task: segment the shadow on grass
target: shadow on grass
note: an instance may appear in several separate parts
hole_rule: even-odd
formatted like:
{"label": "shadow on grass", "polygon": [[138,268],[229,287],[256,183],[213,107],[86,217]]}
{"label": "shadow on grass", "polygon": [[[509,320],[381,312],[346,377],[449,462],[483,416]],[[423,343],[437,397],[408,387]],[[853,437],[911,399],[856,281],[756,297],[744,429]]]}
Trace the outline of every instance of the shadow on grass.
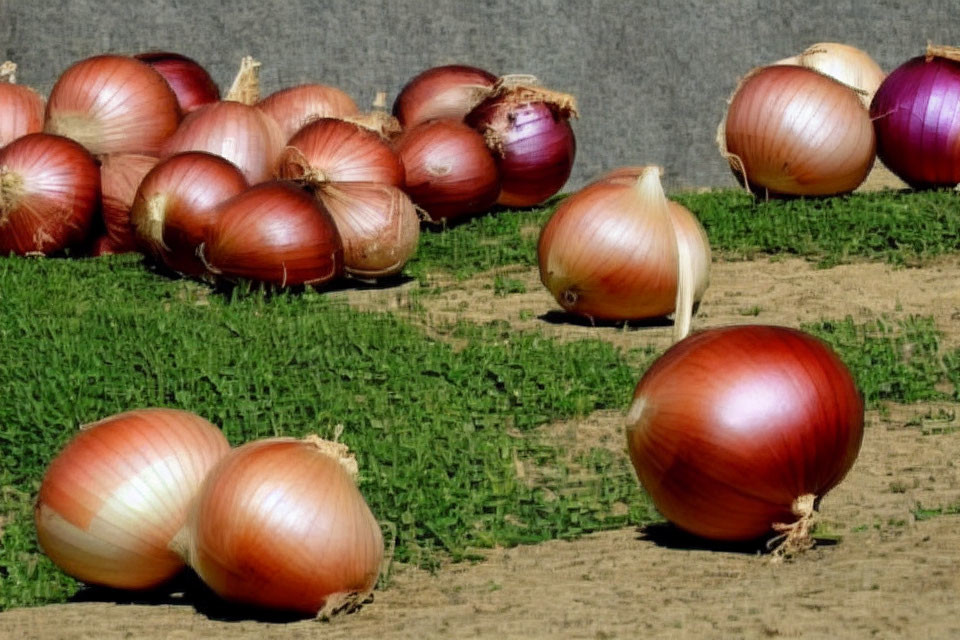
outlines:
{"label": "shadow on grass", "polygon": [[608,320],[596,319],[581,315],[554,309],[538,316],[540,320],[552,324],[565,324],[585,327],[600,328],[610,328],[633,331],[657,327],[669,327],[674,325],[673,320],[663,316],[651,318],[625,321],[621,320]]}

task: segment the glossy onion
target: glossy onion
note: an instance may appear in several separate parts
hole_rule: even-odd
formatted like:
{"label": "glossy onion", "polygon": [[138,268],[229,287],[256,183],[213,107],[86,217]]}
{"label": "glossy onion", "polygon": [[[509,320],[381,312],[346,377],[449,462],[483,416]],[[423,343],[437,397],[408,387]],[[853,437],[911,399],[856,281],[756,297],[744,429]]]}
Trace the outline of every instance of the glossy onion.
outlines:
{"label": "glossy onion", "polygon": [[100,172],[96,161],[81,145],[64,137],[41,133],[33,133],[19,138],[0,150],[0,256],[11,252],[22,255],[33,253],[52,254],[87,240],[100,201]]}
{"label": "glossy onion", "polygon": [[883,163],[895,174],[914,188],[949,187],[960,184],[960,49],[930,46],[926,56],[916,57],[906,62],[889,74],[874,97],[870,110],[877,137],[877,153]]}
{"label": "glossy onion", "polygon": [[161,158],[166,158],[176,153],[188,151],[206,151],[223,157],[239,167],[250,184],[255,184],[271,179],[284,141],[278,125],[268,116],[255,107],[232,101],[223,101],[203,106],[186,116],[178,129],[165,143],[161,151]]}
{"label": "glossy onion", "polygon": [[206,420],[189,412],[171,409],[142,409],[119,414],[84,427],[51,463],[43,479],[34,511],[38,540],[45,553],[68,574],[87,583],[126,589],[148,589],[167,581],[183,568],[183,560],[167,547],[186,520],[188,506],[206,474],[230,447],[220,430]]}
{"label": "glossy onion", "polygon": [[216,466],[203,483],[185,530],[183,544],[188,562],[210,588],[227,600],[314,615],[327,615],[358,607],[375,586],[384,550],[380,528],[354,481],[357,465],[344,446],[316,439],[276,438],[252,442],[235,449]]}
{"label": "glossy onion", "polygon": [[358,114],[357,105],[351,97],[343,91],[335,87],[317,84],[305,84],[280,90],[257,103],[257,107],[276,121],[280,127],[285,141],[289,140],[305,125],[319,118],[337,118]]}
{"label": "glossy onion", "polygon": [[71,138],[81,143],[93,154],[128,153],[156,155],[164,141],[176,130],[180,117],[180,111],[175,94],[161,75],[145,63],[130,57],[115,55],[100,55],[77,62],[66,70],[55,83],[47,102],[45,131]]}
{"label": "glossy onion", "polygon": [[875,158],[875,137],[869,115],[862,105],[856,92],[849,87],[814,70],[792,65],[774,65],[755,70],[742,80],[731,101],[718,135],[718,144],[738,179],[754,192],[785,195],[824,196],[850,192],[860,185],[869,173]]}
{"label": "glossy onion", "polygon": [[883,70],[866,52],[850,45],[833,42],[824,42],[811,45],[800,54],[780,61],[776,64],[793,64],[816,70],[858,90],[858,95],[863,105],[868,108],[875,93],[885,77]]}
{"label": "glossy onion", "polygon": [[848,369],[825,343],[801,331],[775,326],[734,326],[707,330],[693,334],[670,348],[651,366],[639,382],[627,418],[627,441],[631,459],[641,482],[659,511],[678,527],[705,538],[730,541],[757,539],[776,530],[788,534],[788,543],[802,547],[811,543],[805,536],[818,501],[845,476],[858,455],[863,433],[864,411],[861,396]]}
{"label": "glossy onion", "polygon": [[146,253],[178,273],[195,276],[203,275],[207,271],[195,252],[204,239],[215,218],[214,213],[218,205],[249,187],[242,172],[228,160],[213,154],[195,151],[175,154],[158,163],[142,180],[132,204],[130,217],[134,230],[137,244]]}
{"label": "glossy onion", "polygon": [[500,192],[500,177],[496,162],[479,133],[461,121],[450,119],[441,119],[424,122],[404,132],[396,142],[394,147],[405,170],[405,190],[414,202],[424,210],[434,221],[459,218],[488,210],[495,204]]}
{"label": "glossy onion", "polygon": [[216,102],[220,100],[220,90],[206,69],[193,59],[178,53],[158,51],[140,53],[134,57],[148,64],[163,76],[174,92],[181,110],[186,114],[205,104]]}
{"label": "glossy onion", "polygon": [[393,114],[405,130],[428,120],[438,118],[449,118],[461,120],[480,102],[490,94],[497,80],[496,76],[482,69],[464,65],[446,65],[425,70],[410,80],[399,93],[393,105]]}
{"label": "glossy onion", "polygon": [[473,109],[465,118],[465,122],[480,132],[497,159],[503,186],[497,203],[507,206],[524,207],[537,205],[558,192],[566,182],[572,170],[576,148],[574,134],[568,120],[577,113],[572,96],[536,87],[504,85]]}
{"label": "glossy onion", "polygon": [[42,131],[45,105],[43,98],[35,91],[27,87],[13,83],[16,65],[10,61],[0,65],[0,148],[24,135]]}
{"label": "glossy onion", "polygon": [[215,274],[228,278],[242,278],[284,286],[304,284],[315,285],[324,283],[341,275],[343,268],[343,246],[333,218],[307,192],[288,183],[271,181],[257,185],[221,204],[214,213],[215,221],[208,231],[204,246],[199,250],[204,254],[208,269]]}
{"label": "glossy onion", "polygon": [[136,247],[130,216],[130,210],[136,193],[142,179],[157,163],[156,157],[133,154],[111,154],[101,158],[102,213],[111,253],[121,253],[135,251]]}

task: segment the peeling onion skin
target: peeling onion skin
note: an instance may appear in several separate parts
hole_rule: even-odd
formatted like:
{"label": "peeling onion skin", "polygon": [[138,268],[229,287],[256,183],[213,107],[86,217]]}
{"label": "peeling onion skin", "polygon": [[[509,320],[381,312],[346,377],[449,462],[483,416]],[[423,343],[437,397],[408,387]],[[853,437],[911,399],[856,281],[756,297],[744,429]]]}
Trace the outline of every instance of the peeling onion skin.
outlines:
{"label": "peeling onion skin", "polygon": [[461,120],[481,101],[489,94],[497,80],[496,76],[480,68],[464,65],[446,65],[425,70],[413,78],[403,87],[395,100],[392,111],[402,127],[408,129],[428,120],[440,118],[451,118]]}
{"label": "peeling onion skin", "polygon": [[276,121],[280,127],[285,141],[289,141],[302,127],[319,118],[337,118],[359,114],[354,100],[343,91],[335,87],[317,84],[305,84],[280,90],[257,103],[257,107]]}
{"label": "peeling onion skin", "polygon": [[181,571],[185,563],[167,546],[186,521],[188,506],[208,471],[230,448],[221,431],[207,420],[189,412],[171,409],[140,409],[113,416],[84,427],[53,460],[44,475],[34,511],[38,540],[46,555],[66,573],[86,583],[125,589],[147,589],[160,585]]}
{"label": "peeling onion skin", "polygon": [[852,192],[866,179],[875,159],[876,140],[870,118],[855,91],[830,77],[805,67],[786,65],[773,65],[755,70],[742,80],[731,101],[718,139],[736,177],[756,193],[793,196],[828,196]]}
{"label": "peeling onion skin", "polygon": [[183,113],[189,113],[206,104],[213,103],[220,100],[219,88],[204,67],[189,57],[174,52],[152,51],[139,54],[133,57],[148,64],[164,77],[176,96],[179,105]]}
{"label": "peeling onion skin", "polygon": [[101,165],[102,213],[112,254],[136,251],[136,243],[130,217],[131,208],[138,188],[143,178],[158,162],[157,157],[135,154],[110,154],[100,159]]}
{"label": "peeling onion skin", "polygon": [[224,599],[256,606],[315,615],[325,609],[330,613],[342,604],[358,606],[376,585],[384,550],[380,527],[351,477],[338,460],[308,442],[289,438],[274,438],[249,443],[239,447],[214,468],[204,482],[185,528],[187,561],[208,586]]}
{"label": "peeling onion skin", "polygon": [[45,104],[43,98],[35,91],[25,86],[0,81],[0,147],[7,145],[14,140],[27,134],[43,131]]}
{"label": "peeling onion skin", "polygon": [[848,369],[827,345],[805,333],[784,327],[749,325],[710,329],[693,334],[670,348],[649,368],[637,386],[627,420],[627,442],[630,456],[640,481],[661,514],[681,529],[705,538],[726,541],[753,540],[770,533],[773,524],[795,522],[792,505],[801,496],[812,493],[818,500],[843,479],[858,455],[863,435],[864,410],[861,396]]}
{"label": "peeling onion skin", "polygon": [[876,91],[884,79],[885,75],[881,67],[864,51],[847,44],[832,42],[820,42],[807,47],[801,54],[778,61],[776,64],[792,64],[816,70],[858,90],[861,103],[868,109]]}

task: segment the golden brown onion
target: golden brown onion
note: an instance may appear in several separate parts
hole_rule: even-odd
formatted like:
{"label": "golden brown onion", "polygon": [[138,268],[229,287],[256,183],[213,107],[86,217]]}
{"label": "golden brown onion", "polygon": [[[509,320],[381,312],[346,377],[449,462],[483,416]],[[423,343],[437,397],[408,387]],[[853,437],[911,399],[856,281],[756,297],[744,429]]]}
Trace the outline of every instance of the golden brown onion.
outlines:
{"label": "golden brown onion", "polygon": [[143,178],[158,162],[157,157],[134,154],[109,154],[101,158],[102,214],[112,254],[136,251],[136,244],[130,217],[130,210],[139,185]]}
{"label": "golden brown onion", "polygon": [[874,95],[885,77],[883,70],[866,52],[850,45],[833,42],[822,42],[811,45],[800,54],[777,62],[776,64],[793,64],[816,70],[858,90],[860,99],[864,106],[868,108]]}
{"label": "golden brown onion", "polygon": [[287,141],[305,125],[319,118],[337,118],[358,114],[357,105],[349,95],[335,87],[318,84],[305,84],[279,90],[257,103],[257,107],[276,121],[280,127],[285,141]]}

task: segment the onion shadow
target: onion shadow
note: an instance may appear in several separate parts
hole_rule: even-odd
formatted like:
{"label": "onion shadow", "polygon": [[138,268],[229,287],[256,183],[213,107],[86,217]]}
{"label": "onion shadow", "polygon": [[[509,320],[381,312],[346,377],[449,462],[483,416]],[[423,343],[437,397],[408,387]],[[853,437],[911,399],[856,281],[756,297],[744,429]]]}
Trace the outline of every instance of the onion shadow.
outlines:
{"label": "onion shadow", "polygon": [[[708,539],[695,535],[680,528],[669,522],[662,522],[647,525],[637,528],[638,540],[650,542],[660,547],[670,549],[696,551],[709,551],[745,555],[769,555],[770,551],[767,545],[773,534],[762,536],[753,540],[741,541],[720,541]],[[815,547],[835,546],[839,540],[831,538],[822,538],[814,536]]]}
{"label": "onion shadow", "polygon": [[610,328],[627,331],[637,331],[650,328],[669,327],[674,325],[673,320],[665,316],[633,320],[612,320],[596,319],[586,316],[557,309],[553,309],[538,316],[540,321],[558,325],[562,324],[596,328]]}

